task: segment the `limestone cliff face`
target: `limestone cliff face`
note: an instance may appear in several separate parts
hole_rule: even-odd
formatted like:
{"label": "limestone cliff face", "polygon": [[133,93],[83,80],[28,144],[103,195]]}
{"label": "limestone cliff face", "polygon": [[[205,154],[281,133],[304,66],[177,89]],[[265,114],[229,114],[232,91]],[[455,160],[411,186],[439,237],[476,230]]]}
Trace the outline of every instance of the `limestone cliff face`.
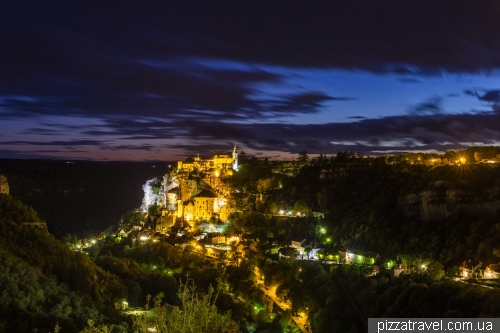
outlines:
{"label": "limestone cliff face", "polygon": [[180,199],[184,202],[190,200],[190,198],[200,192],[204,189],[210,188],[210,186],[201,179],[196,177],[191,177],[187,175],[182,175],[177,178],[180,190]]}
{"label": "limestone cliff face", "polygon": [[160,204],[162,207],[166,207],[170,210],[177,210],[177,202],[179,183],[177,177],[173,176],[173,177],[167,174],[163,176],[162,183],[162,187],[160,193]]}
{"label": "limestone cliff face", "polygon": [[500,200],[498,197],[498,189],[493,188],[486,191],[480,194],[454,189],[444,191],[426,190],[419,193],[413,193],[400,196],[398,202],[399,206],[402,207],[404,213],[408,216],[420,216],[423,220],[427,220],[441,219],[457,213],[461,210],[479,215],[486,214],[491,215],[500,209]]}
{"label": "limestone cliff face", "polygon": [[0,174],[0,193],[5,194],[9,194],[10,188],[9,190],[9,185],[6,176]]}

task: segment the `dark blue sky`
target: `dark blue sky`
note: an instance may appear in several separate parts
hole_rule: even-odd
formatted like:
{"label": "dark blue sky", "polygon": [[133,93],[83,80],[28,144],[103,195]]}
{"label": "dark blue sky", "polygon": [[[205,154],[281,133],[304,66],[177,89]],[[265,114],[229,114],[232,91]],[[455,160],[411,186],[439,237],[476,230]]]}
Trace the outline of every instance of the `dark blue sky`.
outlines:
{"label": "dark blue sky", "polygon": [[231,151],[234,143],[245,152],[278,159],[290,159],[303,149],[312,154],[350,150],[370,155],[410,151],[442,151],[470,145],[498,145],[500,137],[500,1],[390,1],[382,2],[366,1],[285,1],[175,1],[148,2],[130,1],[111,2],[101,1],[5,1],[0,4],[0,157],[70,158],[108,160],[174,160],[198,153],[205,155]]}

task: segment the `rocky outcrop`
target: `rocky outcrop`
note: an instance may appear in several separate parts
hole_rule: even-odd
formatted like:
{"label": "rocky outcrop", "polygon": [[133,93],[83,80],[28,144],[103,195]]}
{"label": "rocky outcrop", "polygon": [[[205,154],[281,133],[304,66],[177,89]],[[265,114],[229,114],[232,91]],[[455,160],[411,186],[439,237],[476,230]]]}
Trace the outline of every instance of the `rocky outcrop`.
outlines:
{"label": "rocky outcrop", "polygon": [[495,214],[500,208],[500,198],[498,198],[498,189],[491,189],[480,194],[454,189],[444,191],[426,190],[419,193],[413,193],[400,196],[398,202],[406,216],[418,216],[424,220],[428,220],[441,219],[463,211],[480,215],[486,214],[491,215]]}
{"label": "rocky outcrop", "polygon": [[202,190],[199,188],[197,179],[195,179],[187,177],[183,177],[179,179],[180,194],[180,198],[182,202],[188,201],[191,197],[195,195]]}
{"label": "rocky outcrop", "polygon": [[3,194],[9,194],[10,191],[9,186],[7,179],[7,177],[1,174],[0,175],[0,193]]}
{"label": "rocky outcrop", "polygon": [[166,207],[170,210],[176,210],[179,185],[179,182],[176,176],[171,176],[167,174],[163,176],[161,191],[160,192],[161,196],[161,200],[160,204],[162,207]]}
{"label": "rocky outcrop", "polygon": [[190,175],[184,175],[178,175],[177,178],[178,185],[180,189],[180,199],[182,202],[189,201],[192,197],[200,192],[205,189],[212,189],[210,185],[205,182],[204,180],[199,177]]}

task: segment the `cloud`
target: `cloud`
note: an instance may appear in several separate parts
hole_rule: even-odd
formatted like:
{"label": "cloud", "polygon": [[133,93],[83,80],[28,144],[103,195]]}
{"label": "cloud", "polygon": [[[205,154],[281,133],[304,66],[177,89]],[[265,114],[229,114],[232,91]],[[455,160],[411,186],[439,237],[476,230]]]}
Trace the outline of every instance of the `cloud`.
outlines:
{"label": "cloud", "polygon": [[334,123],[314,125],[248,124],[232,124],[197,122],[192,124],[197,139],[207,139],[227,142],[236,141],[253,150],[276,150],[292,152],[299,152],[304,149],[311,153],[334,153],[344,149],[369,153],[379,150],[398,149],[405,148],[409,150],[418,149],[430,149],[445,150],[450,148],[447,142],[458,144],[459,142],[494,143],[500,141],[500,118],[491,115],[464,115],[429,115],[388,117],[380,119],[367,119],[352,123]]}
{"label": "cloud", "polygon": [[[107,115],[144,116],[164,118],[189,117],[223,118],[244,120],[263,116],[261,109],[277,114],[315,112],[336,97],[304,89],[274,101],[262,95],[258,100],[252,99],[259,84],[283,84],[283,77],[275,72],[263,70],[261,64],[286,68],[324,68],[361,69],[379,73],[393,72],[413,75],[400,80],[413,81],[419,75],[437,74],[442,71],[459,72],[490,71],[500,67],[500,37],[490,31],[500,31],[500,7],[492,1],[471,4],[445,1],[428,4],[390,0],[384,6],[368,2],[362,5],[351,2],[325,2],[305,5],[293,2],[286,5],[263,2],[236,5],[231,0],[215,6],[209,2],[198,3],[196,7],[184,2],[137,6],[136,2],[124,1],[118,6],[55,2],[40,4],[9,3],[3,6],[2,30],[9,32],[1,35],[0,70],[2,74],[0,81],[0,117],[4,119],[35,117],[41,115],[70,115],[103,117]],[[470,16],[481,17],[481,25]],[[443,12],[447,13],[446,20],[438,15]]]}
{"label": "cloud", "polygon": [[[312,154],[322,153],[333,154],[343,150],[347,150],[370,154],[393,151],[433,150],[442,151],[466,144],[477,145],[497,144],[500,140],[500,120],[494,113],[466,114],[411,114],[373,119],[359,119],[350,123],[330,123],[309,125],[270,123],[232,123],[224,121],[213,121],[182,119],[173,122],[138,119],[122,119],[110,118],[102,125],[102,130],[83,130],[82,134],[91,135],[95,140],[54,140],[42,142],[23,140],[2,142],[3,146],[12,149],[35,151],[45,146],[58,147],[62,150],[69,151],[86,147],[88,157],[100,150],[114,153],[106,156],[120,156],[120,150],[129,154],[134,151],[141,151],[140,158],[154,160],[182,158],[200,153],[206,156],[223,153],[229,153],[236,143],[239,151],[243,150],[249,153],[260,152],[265,155],[274,155],[278,152],[293,154],[305,150]],[[127,160],[134,156],[127,155]]]}
{"label": "cloud", "polygon": [[[499,124],[487,109],[475,115],[443,115],[443,97],[433,97],[411,107],[404,116],[370,119],[354,115],[343,117],[353,122],[309,125],[279,123],[283,119],[314,114],[320,119],[322,110],[333,110],[335,103],[354,99],[341,93],[294,81],[299,72],[341,69],[345,72],[359,70],[380,74],[395,73],[399,82],[414,83],[426,76],[450,73],[492,73],[500,69],[500,34],[490,33],[500,30],[500,6],[496,1],[464,2],[449,0],[431,2],[389,0],[382,5],[372,2],[324,2],[304,3],[253,2],[249,3],[221,2],[216,6],[207,1],[194,4],[187,2],[140,3],[124,0],[118,5],[112,3],[74,2],[28,3],[13,1],[1,5],[0,36],[0,128],[4,133],[1,120],[26,121],[28,125],[18,132],[29,137],[7,138],[9,145],[20,146],[94,147],[116,151],[143,150],[154,155],[156,146],[195,152],[199,143],[209,151],[225,150],[223,146],[236,142],[256,151],[287,151],[333,152],[340,149],[351,149],[365,152],[395,149],[403,146],[439,149],[443,142],[459,142],[464,134],[477,142],[497,142]],[[465,92],[500,113],[500,91],[490,89]],[[64,117],[73,119],[59,122],[51,120]]]}
{"label": "cloud", "polygon": [[422,81],[412,77],[401,77],[403,78],[398,78],[398,81],[404,83],[419,83]]}
{"label": "cloud", "polygon": [[33,146],[64,146],[68,147],[85,146],[104,146],[107,142],[100,140],[77,140],[59,141],[47,141],[43,142],[39,141],[3,141],[2,144],[5,145],[12,145]]}
{"label": "cloud", "polygon": [[351,100],[351,98],[343,97],[332,97],[320,92],[307,92],[296,94],[281,96],[272,100],[262,101],[257,101],[258,105],[254,111],[257,112],[278,114],[283,113],[316,113],[323,108],[325,102],[332,101],[340,101]]}
{"label": "cloud", "polygon": [[439,114],[443,111],[441,106],[443,99],[443,98],[439,96],[436,96],[432,97],[426,101],[418,104],[410,108],[409,112],[411,115],[434,114]]}
{"label": "cloud", "polygon": [[487,103],[491,106],[493,111],[500,113],[500,90],[488,90],[478,91],[470,90],[466,90],[464,93],[467,95],[475,97],[479,100]]}

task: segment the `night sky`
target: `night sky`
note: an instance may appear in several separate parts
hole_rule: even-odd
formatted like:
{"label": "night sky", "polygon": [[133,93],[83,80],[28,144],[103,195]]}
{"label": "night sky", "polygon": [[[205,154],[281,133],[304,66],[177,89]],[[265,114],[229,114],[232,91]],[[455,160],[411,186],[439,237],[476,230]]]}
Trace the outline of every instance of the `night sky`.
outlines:
{"label": "night sky", "polygon": [[345,150],[375,155],[412,151],[437,152],[469,146],[498,145],[500,138],[500,1],[174,1],[19,1],[0,2],[0,158],[49,158],[111,160],[175,160],[199,154],[231,153],[234,144],[247,153],[274,159],[290,159],[303,149],[312,154],[331,154]]}

